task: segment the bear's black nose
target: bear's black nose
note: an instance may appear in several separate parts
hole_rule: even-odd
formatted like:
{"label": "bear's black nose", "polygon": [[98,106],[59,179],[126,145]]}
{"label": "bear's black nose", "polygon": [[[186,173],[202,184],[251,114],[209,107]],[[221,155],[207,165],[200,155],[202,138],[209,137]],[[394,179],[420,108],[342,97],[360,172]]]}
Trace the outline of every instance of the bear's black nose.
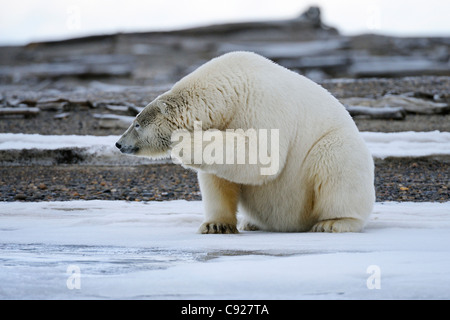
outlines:
{"label": "bear's black nose", "polygon": [[115,145],[118,149],[121,149],[122,146],[120,146],[122,145],[117,142]]}

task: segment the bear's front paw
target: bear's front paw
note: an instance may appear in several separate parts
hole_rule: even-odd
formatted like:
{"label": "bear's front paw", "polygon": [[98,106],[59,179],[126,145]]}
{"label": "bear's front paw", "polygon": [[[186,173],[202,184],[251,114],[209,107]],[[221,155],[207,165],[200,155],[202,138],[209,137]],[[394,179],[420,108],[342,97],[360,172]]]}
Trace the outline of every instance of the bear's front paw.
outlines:
{"label": "bear's front paw", "polygon": [[216,222],[204,222],[200,227],[198,231],[198,233],[205,234],[234,234],[239,233],[236,227],[236,225],[224,223]]}

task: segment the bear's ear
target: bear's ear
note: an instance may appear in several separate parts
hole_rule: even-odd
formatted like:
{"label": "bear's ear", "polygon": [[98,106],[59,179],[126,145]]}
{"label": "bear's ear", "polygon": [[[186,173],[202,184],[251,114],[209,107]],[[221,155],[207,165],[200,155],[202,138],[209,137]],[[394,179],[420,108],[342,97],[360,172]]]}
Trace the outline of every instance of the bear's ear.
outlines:
{"label": "bear's ear", "polygon": [[169,115],[173,115],[176,109],[176,106],[170,102],[163,101],[159,101],[158,100],[157,105],[160,110],[162,114],[167,116]]}
{"label": "bear's ear", "polygon": [[167,103],[166,102],[158,101],[157,103],[157,107],[159,108],[161,113],[165,115],[168,115],[170,110],[169,111],[169,107]]}

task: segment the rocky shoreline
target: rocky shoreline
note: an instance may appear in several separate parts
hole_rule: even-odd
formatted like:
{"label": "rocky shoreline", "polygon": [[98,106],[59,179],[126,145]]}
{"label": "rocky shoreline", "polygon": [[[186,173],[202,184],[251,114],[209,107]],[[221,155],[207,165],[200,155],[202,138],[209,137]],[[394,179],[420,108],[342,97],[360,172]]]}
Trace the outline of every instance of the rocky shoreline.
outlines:
{"label": "rocky shoreline", "polygon": [[[139,201],[158,201],[182,199],[187,200],[202,200],[195,172],[185,169],[178,165],[170,164],[156,164],[144,166],[79,166],[75,165],[43,166],[0,167],[0,201],[58,201],[81,200],[116,200]],[[376,201],[448,201],[450,193],[450,158],[389,158],[376,161],[375,178]]]}
{"label": "rocky shoreline", "polygon": [[[264,55],[282,65],[313,79],[328,90],[354,112],[370,112],[353,117],[360,131],[388,132],[411,131],[433,131],[450,132],[450,37],[430,38],[402,38],[377,35],[343,36],[336,29],[322,24],[319,8],[312,7],[293,20],[218,25],[168,32],[155,32],[96,36],[52,42],[44,42],[15,47],[0,47],[0,133],[19,133],[53,135],[119,135],[123,133],[126,120],[181,78],[206,61],[225,52],[236,50],[250,50]],[[76,151],[58,150],[44,156],[54,158],[48,165],[26,163],[38,150],[24,152],[1,150],[0,157],[0,201],[32,201],[105,200],[154,201],[179,199],[196,200],[201,199],[195,172],[170,164],[134,165],[76,165]],[[450,197],[450,161],[448,157],[430,158],[390,158],[376,161],[375,182],[377,201],[448,201]],[[102,116],[125,117],[125,124],[109,120],[108,125],[101,122]]]}

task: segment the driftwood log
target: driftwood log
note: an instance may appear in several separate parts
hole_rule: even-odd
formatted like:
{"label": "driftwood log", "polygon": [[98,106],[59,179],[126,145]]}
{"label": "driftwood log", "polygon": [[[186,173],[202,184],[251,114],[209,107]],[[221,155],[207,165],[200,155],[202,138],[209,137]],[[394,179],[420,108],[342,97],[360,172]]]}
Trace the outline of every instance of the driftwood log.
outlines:
{"label": "driftwood log", "polygon": [[380,119],[403,120],[406,115],[405,109],[398,107],[394,108],[390,107],[376,108],[364,106],[346,106],[347,111],[349,112],[352,117],[364,117],[372,119]]}
{"label": "driftwood log", "polygon": [[129,116],[120,115],[108,114],[94,114],[94,118],[99,119],[98,123],[100,128],[105,129],[125,129],[129,127],[133,121],[135,117]]}
{"label": "driftwood log", "polygon": [[40,109],[35,107],[6,107],[4,108],[0,108],[0,116],[21,115],[25,117],[25,118],[34,117],[38,115],[40,111]]}
{"label": "driftwood log", "polygon": [[350,113],[354,112],[356,114],[360,115],[365,113],[369,116],[376,117],[383,117],[385,113],[388,119],[388,114],[396,115],[394,114],[402,109],[404,113],[421,114],[446,114],[450,113],[450,106],[445,102],[437,102],[404,95],[387,95],[376,99],[355,97],[342,99],[340,100],[347,108]]}

